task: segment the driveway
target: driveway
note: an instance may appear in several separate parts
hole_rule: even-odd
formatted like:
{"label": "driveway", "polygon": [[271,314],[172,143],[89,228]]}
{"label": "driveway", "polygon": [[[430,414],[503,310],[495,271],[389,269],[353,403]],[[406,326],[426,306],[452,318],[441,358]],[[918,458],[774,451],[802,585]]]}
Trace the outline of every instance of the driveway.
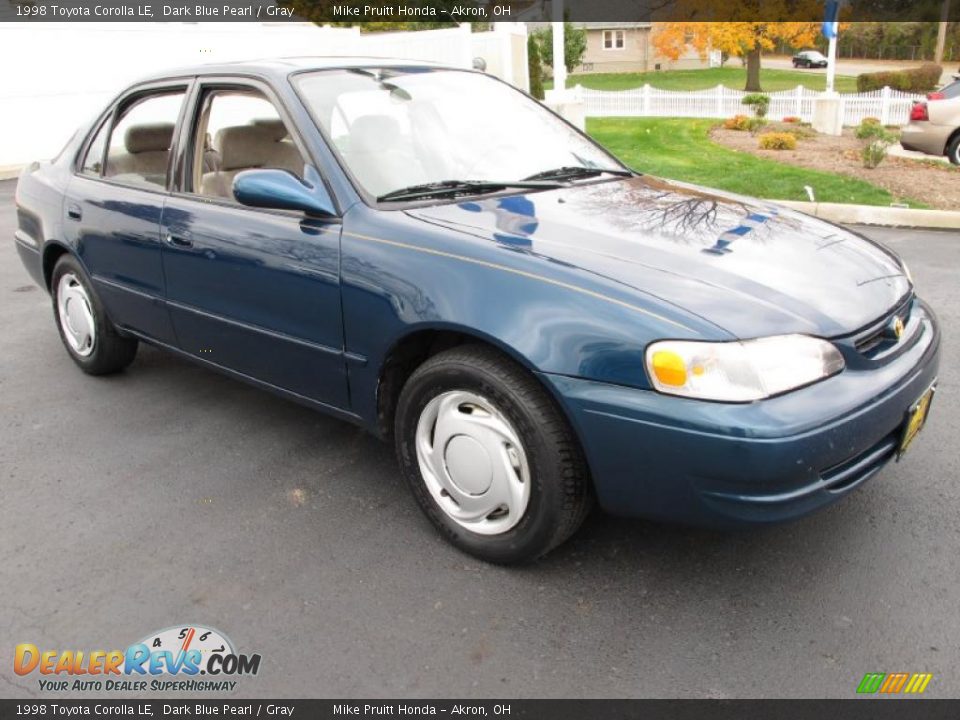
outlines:
{"label": "driveway", "polygon": [[46,294],[32,285],[14,252],[13,183],[0,183],[0,309],[5,338],[0,351],[0,470],[0,559],[5,575],[0,587],[0,696],[38,696],[37,678],[12,674],[13,644],[27,642],[49,649],[121,649],[161,627],[202,622],[226,632],[241,652],[262,654],[260,674],[240,681],[235,697],[655,697],[824,696],[850,698],[865,672],[933,672],[927,697],[960,696],[960,525],[958,368],[960,233],[867,230],[905,255],[921,292],[939,311],[946,335],[941,382],[929,425],[909,455],[835,507],[795,524],[746,533],[718,533],[594,515],[574,539],[531,568],[507,569],[486,565],[452,550],[421,517],[397,473],[391,449],[349,426],[144,346],[130,370],[111,378],[86,378],[61,349]]}

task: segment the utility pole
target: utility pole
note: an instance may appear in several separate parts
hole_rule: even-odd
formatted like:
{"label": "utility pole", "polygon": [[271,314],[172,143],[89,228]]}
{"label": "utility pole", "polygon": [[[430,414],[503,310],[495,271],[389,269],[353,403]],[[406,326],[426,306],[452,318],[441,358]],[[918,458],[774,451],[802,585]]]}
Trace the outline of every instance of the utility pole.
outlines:
{"label": "utility pole", "polygon": [[563,94],[566,89],[567,70],[565,64],[564,0],[551,0],[553,21],[552,26],[552,40],[554,87],[558,93]]}
{"label": "utility pole", "polygon": [[939,23],[938,34],[935,53],[934,62],[938,64],[942,63],[944,53],[948,23],[950,0],[943,0],[941,8],[941,19]]}
{"label": "utility pole", "polygon": [[822,27],[822,34],[828,38],[828,62],[826,74],[826,92],[832,95],[834,92],[836,69],[837,51],[837,46],[839,3],[834,0],[829,0],[826,4],[825,11],[825,17]]}

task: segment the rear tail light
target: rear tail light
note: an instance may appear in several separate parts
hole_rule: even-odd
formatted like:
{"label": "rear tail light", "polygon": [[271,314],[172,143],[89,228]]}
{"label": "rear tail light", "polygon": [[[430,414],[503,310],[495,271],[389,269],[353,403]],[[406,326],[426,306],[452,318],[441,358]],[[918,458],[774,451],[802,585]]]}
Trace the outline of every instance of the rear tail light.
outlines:
{"label": "rear tail light", "polygon": [[929,120],[928,112],[926,103],[915,103],[911,109],[910,118],[911,121],[925,121]]}
{"label": "rear tail light", "polygon": [[945,95],[940,92],[931,92],[926,95],[927,100],[938,100],[945,99]]}

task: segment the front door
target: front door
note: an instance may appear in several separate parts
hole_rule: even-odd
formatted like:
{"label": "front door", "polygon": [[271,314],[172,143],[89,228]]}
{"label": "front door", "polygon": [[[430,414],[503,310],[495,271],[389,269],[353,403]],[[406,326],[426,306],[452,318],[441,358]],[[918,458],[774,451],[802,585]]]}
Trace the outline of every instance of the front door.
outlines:
{"label": "front door", "polygon": [[168,306],[180,348],[201,359],[324,404],[345,409],[348,404],[339,285],[339,252],[341,227],[338,220],[316,220],[295,212],[266,210],[242,206],[234,200],[231,188],[236,173],[253,168],[279,168],[303,176],[305,157],[274,104],[259,88],[217,85],[201,89],[190,125],[182,190],[167,199],[160,222]]}

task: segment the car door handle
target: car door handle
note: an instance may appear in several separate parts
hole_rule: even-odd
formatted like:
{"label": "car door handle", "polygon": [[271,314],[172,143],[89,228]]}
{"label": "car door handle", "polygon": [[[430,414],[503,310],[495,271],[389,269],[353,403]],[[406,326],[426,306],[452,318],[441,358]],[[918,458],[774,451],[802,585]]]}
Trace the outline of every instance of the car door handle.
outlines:
{"label": "car door handle", "polygon": [[181,232],[176,234],[172,233],[167,233],[165,239],[169,245],[179,247],[191,247],[193,243],[189,233]]}
{"label": "car door handle", "polygon": [[76,204],[69,204],[67,210],[67,214],[69,218],[76,220],[80,220],[82,217],[82,212],[80,206]]}

